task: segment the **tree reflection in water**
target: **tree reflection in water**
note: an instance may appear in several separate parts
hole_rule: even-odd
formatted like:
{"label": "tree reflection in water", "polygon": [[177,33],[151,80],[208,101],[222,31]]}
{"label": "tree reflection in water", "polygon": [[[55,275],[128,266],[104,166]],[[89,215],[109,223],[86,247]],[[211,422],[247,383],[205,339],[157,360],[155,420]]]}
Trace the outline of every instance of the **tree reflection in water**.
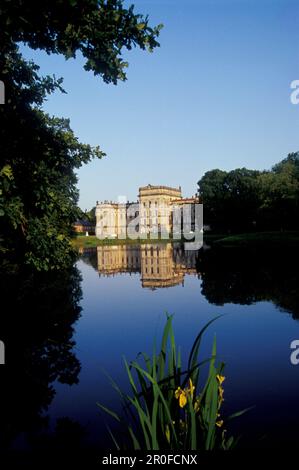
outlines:
{"label": "tree reflection in water", "polygon": [[293,319],[299,319],[299,296],[298,285],[299,277],[298,268],[299,254],[296,247],[270,245],[241,248],[233,247],[219,247],[215,245],[209,250],[200,251],[197,263],[197,269],[202,280],[202,293],[211,304],[222,305],[226,303],[245,304],[250,304],[261,301],[271,301],[279,308],[292,314]]}
{"label": "tree reflection in water", "polygon": [[[0,280],[2,296],[2,305],[5,306],[0,319],[0,332],[6,348],[6,364],[0,369],[1,387],[0,414],[1,418],[0,437],[0,448],[2,452],[16,446],[16,448],[41,445],[41,433],[49,428],[46,412],[55,395],[53,384],[56,381],[71,385],[77,383],[81,366],[74,352],[75,343],[72,339],[74,331],[73,327],[80,314],[79,302],[81,297],[80,274],[76,268],[72,268],[66,272],[44,273],[22,275],[18,273],[1,275]],[[83,432],[79,424],[66,419],[57,422],[55,436],[51,438],[59,445],[62,435],[72,436],[72,446],[81,439]]]}

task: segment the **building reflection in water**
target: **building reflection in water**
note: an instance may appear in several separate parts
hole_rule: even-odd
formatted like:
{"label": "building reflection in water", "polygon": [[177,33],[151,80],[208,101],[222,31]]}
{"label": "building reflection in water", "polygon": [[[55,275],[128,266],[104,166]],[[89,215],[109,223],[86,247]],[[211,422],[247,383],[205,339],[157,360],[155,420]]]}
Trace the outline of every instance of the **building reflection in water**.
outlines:
{"label": "building reflection in water", "polygon": [[122,245],[106,246],[97,246],[97,261],[98,271],[100,276],[111,276],[122,273],[141,273],[141,279],[142,287],[152,289],[164,287],[169,287],[181,284],[184,285],[184,278],[185,274],[190,274],[198,276],[196,269],[196,262],[198,255],[198,251],[194,250],[188,251],[184,250],[183,245],[179,244],[167,243],[163,244]]}

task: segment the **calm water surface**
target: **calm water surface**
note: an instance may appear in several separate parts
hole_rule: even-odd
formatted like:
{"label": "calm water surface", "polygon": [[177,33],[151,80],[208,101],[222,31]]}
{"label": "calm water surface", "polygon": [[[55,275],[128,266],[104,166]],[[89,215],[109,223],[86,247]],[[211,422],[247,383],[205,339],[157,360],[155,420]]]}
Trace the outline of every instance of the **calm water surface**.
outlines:
{"label": "calm water surface", "polygon": [[[37,445],[38,436],[56,433],[59,428],[70,434],[70,429],[84,445],[108,446],[104,424],[105,420],[96,407],[98,401],[117,410],[119,406],[118,396],[113,392],[105,371],[112,376],[124,390],[129,390],[122,360],[123,355],[129,360],[134,359],[139,351],[151,352],[154,338],[160,339],[166,312],[174,314],[174,327],[177,343],[181,346],[183,359],[187,359],[194,338],[205,323],[221,313],[221,318],[211,325],[204,339],[201,352],[202,358],[209,357],[213,337],[216,333],[219,358],[225,362],[225,412],[229,413],[254,405],[254,409],[233,423],[232,431],[243,436],[242,446],[269,447],[277,445],[293,445],[299,438],[298,422],[299,416],[299,367],[290,363],[290,342],[299,337],[298,253],[292,249],[225,249],[213,248],[187,252],[179,245],[160,244],[136,246],[109,246],[86,250],[81,255],[77,267],[82,276],[81,287],[83,295],[80,300],[81,313],[74,316],[70,314],[68,326],[64,330],[57,315],[58,328],[66,333],[56,335],[52,318],[47,325],[44,337],[50,341],[38,360],[48,354],[59,372],[45,375],[49,392],[27,419],[35,422],[32,430],[15,420],[11,445],[20,446]],[[51,344],[59,339],[65,342],[67,350],[52,349]],[[37,417],[47,420],[43,425],[35,423]],[[65,299],[61,294],[58,303]],[[38,340],[34,336],[33,345]],[[68,371],[64,378],[64,369]]]}
{"label": "calm water surface", "polygon": [[247,253],[232,250],[224,251],[185,252],[181,247],[168,244],[159,246],[125,247],[102,247],[84,254],[78,265],[83,277],[82,315],[75,328],[76,354],[82,365],[79,384],[73,387],[57,386],[57,394],[50,411],[53,419],[65,414],[96,430],[101,424],[95,409],[95,402],[99,401],[115,408],[118,404],[118,397],[111,392],[111,387],[102,370],[104,369],[115,378],[122,388],[127,389],[127,381],[121,357],[133,359],[139,351],[151,352],[154,338],[159,338],[165,321],[165,312],[173,313],[176,338],[182,349],[183,356],[187,357],[194,338],[201,327],[212,318],[220,314],[224,316],[211,326],[203,344],[202,354],[205,358],[210,352],[213,335],[217,335],[219,357],[226,362],[226,406],[228,412],[254,405],[255,409],[234,424],[247,432],[257,445],[269,445],[275,439],[291,439],[294,432],[299,436],[296,426],[299,416],[299,368],[290,364],[290,342],[299,336],[299,324],[296,318],[299,309],[296,280],[296,266],[293,273],[294,253]]}

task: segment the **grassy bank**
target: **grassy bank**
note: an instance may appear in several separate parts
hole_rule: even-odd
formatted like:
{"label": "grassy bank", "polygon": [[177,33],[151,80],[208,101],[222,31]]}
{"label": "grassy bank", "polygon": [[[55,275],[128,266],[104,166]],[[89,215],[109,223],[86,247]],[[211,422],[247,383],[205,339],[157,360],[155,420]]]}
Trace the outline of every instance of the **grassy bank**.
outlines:
{"label": "grassy bank", "polygon": [[[298,245],[299,241],[299,231],[271,232],[259,232],[235,234],[231,235],[215,233],[208,233],[204,234],[204,243],[220,246],[249,246],[267,244],[291,244]],[[72,240],[73,245],[77,248],[89,248],[99,246],[128,245],[158,243],[168,243],[177,242],[180,240],[168,239],[139,239],[135,240],[129,239],[99,239],[95,236],[77,235]]]}
{"label": "grassy bank", "polygon": [[168,239],[139,239],[135,240],[129,239],[99,239],[95,236],[90,236],[86,237],[85,235],[80,236],[80,235],[73,238],[72,241],[73,245],[78,248],[84,247],[88,248],[89,247],[103,246],[112,245],[127,245],[157,243],[171,243],[178,240]]}
{"label": "grassy bank", "polygon": [[[299,231],[285,231],[279,232],[275,232],[260,232],[248,233],[236,234],[228,236],[215,236],[210,240],[215,244],[225,246],[242,246],[270,244],[281,245],[286,244],[290,245],[291,244],[298,245],[299,241]],[[209,237],[205,238],[208,243]]]}

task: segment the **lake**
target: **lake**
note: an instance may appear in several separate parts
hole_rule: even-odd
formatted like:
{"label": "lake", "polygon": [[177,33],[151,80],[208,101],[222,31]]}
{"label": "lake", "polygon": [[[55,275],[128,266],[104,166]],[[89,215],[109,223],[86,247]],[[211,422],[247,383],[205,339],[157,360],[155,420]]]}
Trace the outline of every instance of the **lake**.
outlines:
{"label": "lake", "polygon": [[204,245],[200,251],[185,251],[181,244],[162,243],[145,245],[102,246],[82,250],[75,268],[64,274],[45,274],[27,279],[2,278],[2,291],[11,304],[1,320],[1,338],[6,344],[7,365],[1,367],[1,383],[2,449],[29,449],[63,447],[102,448],[112,447],[105,428],[106,416],[100,413],[95,403],[99,402],[118,411],[120,407],[117,394],[113,391],[107,375],[111,375],[123,390],[129,390],[122,357],[132,361],[141,350],[151,353],[155,338],[159,344],[167,313],[174,315],[173,323],[177,343],[181,346],[182,358],[186,362],[194,339],[201,328],[212,318],[223,315],[208,328],[200,352],[202,360],[210,356],[214,334],[217,340],[218,357],[226,363],[224,415],[251,406],[255,406],[243,416],[233,421],[230,430],[235,435],[241,435],[240,448],[269,448],[277,446],[293,446],[299,436],[297,425],[299,417],[299,366],[291,365],[291,341],[299,338],[298,252],[294,248],[280,247],[225,248]]}

